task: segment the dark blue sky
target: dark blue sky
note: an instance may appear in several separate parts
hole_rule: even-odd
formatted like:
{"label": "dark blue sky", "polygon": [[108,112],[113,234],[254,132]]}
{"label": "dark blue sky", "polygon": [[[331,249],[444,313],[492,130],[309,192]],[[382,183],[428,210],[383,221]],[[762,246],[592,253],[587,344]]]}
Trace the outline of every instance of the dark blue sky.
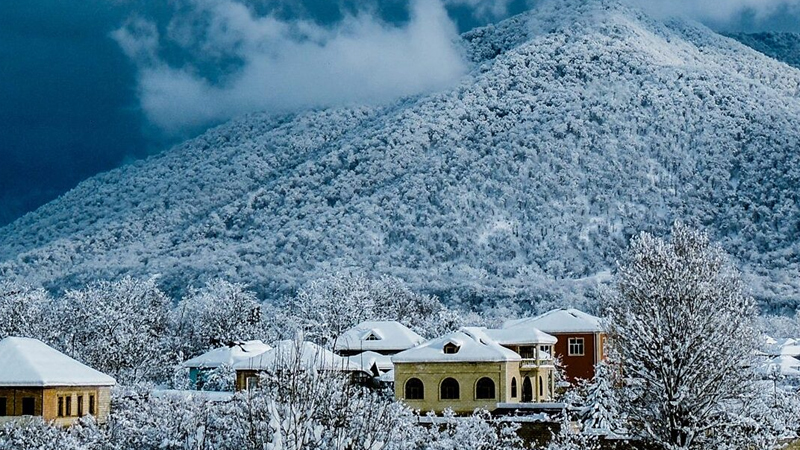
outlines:
{"label": "dark blue sky", "polygon": [[[88,177],[165,148],[198,130],[166,136],[148,122],[140,106],[137,90],[137,67],[122,51],[110,34],[132,17],[144,17],[166,29],[178,1],[136,2],[132,0],[84,0],[73,2],[54,0],[5,0],[0,3],[0,153],[0,226],[54,198]],[[311,19],[324,26],[332,26],[347,11],[353,11],[366,5],[383,20],[397,25],[409,20],[407,0],[272,0],[256,0],[259,13],[271,13],[285,20],[300,18]],[[486,13],[488,0],[450,0],[447,9],[460,32],[499,18]],[[765,21],[744,13],[737,21],[715,25],[726,29],[800,31],[799,16],[783,12]],[[509,0],[506,15],[526,9],[526,0]],[[166,51],[165,59],[188,57]]]}

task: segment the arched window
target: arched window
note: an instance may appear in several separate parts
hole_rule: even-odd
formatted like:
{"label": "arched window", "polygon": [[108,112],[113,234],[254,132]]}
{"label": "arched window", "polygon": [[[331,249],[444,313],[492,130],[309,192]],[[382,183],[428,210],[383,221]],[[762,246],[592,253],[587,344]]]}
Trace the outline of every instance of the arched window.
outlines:
{"label": "arched window", "polygon": [[517,396],[517,381],[515,377],[512,378],[511,387],[511,396],[512,398],[516,398]]}
{"label": "arched window", "polygon": [[452,378],[447,378],[441,382],[441,399],[460,399],[459,385],[458,381]]}
{"label": "arched window", "polygon": [[539,396],[542,397],[544,396],[544,382],[542,376],[539,376]]}
{"label": "arched window", "polygon": [[424,384],[420,379],[416,378],[410,378],[405,385],[405,399],[414,400],[420,400],[424,399]]}
{"label": "arched window", "polygon": [[495,384],[493,380],[487,377],[482,377],[484,378],[479,379],[476,385],[476,399],[495,399]]}

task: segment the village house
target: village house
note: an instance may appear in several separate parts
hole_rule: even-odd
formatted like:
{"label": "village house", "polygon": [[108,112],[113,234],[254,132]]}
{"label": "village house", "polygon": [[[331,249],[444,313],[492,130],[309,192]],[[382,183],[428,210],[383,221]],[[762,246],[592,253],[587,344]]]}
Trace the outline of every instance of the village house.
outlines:
{"label": "village house", "polygon": [[[554,367],[551,352],[557,338],[535,330],[523,331],[514,336],[506,330],[489,330],[477,327],[464,327],[459,330],[397,354],[392,357],[394,365],[395,397],[415,409],[440,413],[448,408],[457,413],[470,413],[479,407],[492,411],[498,409],[523,409],[533,403],[551,402],[554,395]],[[501,345],[493,336],[505,343]]]}
{"label": "village house", "polygon": [[359,365],[311,342],[305,341],[285,340],[277,343],[274,348],[233,365],[236,372],[236,381],[235,385],[237,390],[248,390],[258,386],[260,373],[285,369],[299,369],[345,373],[351,375],[355,381],[363,381],[373,377]]}
{"label": "village house", "polygon": [[367,351],[378,353],[382,355],[392,355],[416,346],[425,341],[423,337],[397,321],[365,321],[349,329],[336,339],[334,346],[334,351],[343,356],[352,356]]}
{"label": "village house", "polygon": [[106,423],[110,407],[110,389],[115,383],[114,379],[73,359],[35,339],[15,337],[8,337],[0,341],[0,423],[26,416],[38,416],[62,426],[69,426],[85,415],[93,415],[99,423]]}
{"label": "village house", "polygon": [[271,349],[271,347],[259,340],[243,341],[233,342],[223,347],[212,350],[186,361],[182,365],[190,370],[189,376],[194,386],[201,390],[205,383],[208,375],[214,370],[219,368],[225,365],[232,368],[235,364],[261,354]]}
{"label": "village house", "polygon": [[558,339],[554,351],[565,367],[564,373],[567,380],[573,383],[580,379],[591,379],[594,375],[594,366],[605,357],[604,350],[606,335],[601,319],[576,309],[556,309],[535,317],[508,321],[502,325],[504,329],[521,331],[533,328],[554,336]]}

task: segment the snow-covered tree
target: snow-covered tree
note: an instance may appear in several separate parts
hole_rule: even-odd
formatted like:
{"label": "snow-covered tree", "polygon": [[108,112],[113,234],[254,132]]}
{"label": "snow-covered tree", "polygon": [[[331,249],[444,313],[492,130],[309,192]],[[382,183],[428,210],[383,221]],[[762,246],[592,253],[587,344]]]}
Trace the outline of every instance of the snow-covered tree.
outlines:
{"label": "snow-covered tree", "polygon": [[722,442],[729,441],[736,430],[729,427],[731,417],[745,413],[742,399],[750,392],[754,379],[752,368],[757,335],[754,325],[756,310],[754,300],[746,294],[742,280],[723,250],[710,242],[706,234],[676,223],[668,242],[644,232],[632,240],[628,254],[618,270],[615,289],[605,296],[606,313],[610,321],[613,353],[624,371],[627,393],[619,398],[632,430],[665,449],[715,448]]}
{"label": "snow-covered tree", "polygon": [[614,384],[619,381],[614,367],[602,361],[595,365],[595,375],[586,388],[586,395],[581,412],[581,417],[583,425],[583,433],[593,435],[604,435],[619,434],[623,432],[621,423],[620,408],[617,399],[618,392]]}
{"label": "snow-covered tree", "polygon": [[15,283],[0,279],[0,339],[10,336],[29,337],[36,338],[48,342],[48,337],[53,331],[48,320],[52,318],[51,310],[53,300],[45,290]]}
{"label": "snow-covered tree", "polygon": [[262,306],[253,293],[242,284],[232,283],[222,280],[212,280],[200,289],[191,289],[188,294],[177,306],[173,312],[173,318],[176,335],[191,355],[210,348],[228,344],[232,342],[254,339],[266,339]]}
{"label": "snow-covered tree", "polygon": [[561,416],[561,420],[558,433],[554,434],[551,441],[544,450],[599,450],[600,446],[598,437],[594,435],[584,433],[582,429],[574,429],[567,413]]}
{"label": "snow-covered tree", "polygon": [[373,279],[360,274],[336,274],[307,283],[295,296],[289,299],[288,306],[284,312],[285,320],[293,329],[282,330],[289,333],[286,337],[291,338],[296,330],[301,330],[307,338],[330,346],[340,334],[352,326],[364,320],[396,320],[424,335],[428,334],[427,329],[432,318],[441,317],[445,310],[439,301],[435,297],[414,293],[401,280],[387,276]]}
{"label": "snow-covered tree", "polygon": [[57,346],[70,355],[99,370],[114,376],[119,383],[125,384],[148,380],[165,378],[171,371],[177,360],[175,353],[168,339],[169,323],[168,316],[170,300],[158,287],[155,279],[141,280],[125,277],[118,281],[112,282],[103,281],[92,283],[83,289],[67,291],[56,312],[62,320],[59,324]]}

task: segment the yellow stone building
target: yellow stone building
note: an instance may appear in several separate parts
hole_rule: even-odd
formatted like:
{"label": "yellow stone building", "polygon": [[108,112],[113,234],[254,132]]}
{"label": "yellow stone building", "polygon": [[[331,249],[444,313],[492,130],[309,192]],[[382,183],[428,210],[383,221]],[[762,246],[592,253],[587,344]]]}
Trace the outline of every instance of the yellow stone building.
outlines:
{"label": "yellow stone building", "polygon": [[35,339],[15,337],[9,337],[0,341],[0,423],[29,416],[39,416],[58,425],[69,426],[85,415],[93,415],[99,423],[104,423],[110,411],[110,389],[115,383],[114,379],[79,362]]}
{"label": "yellow stone building", "polygon": [[534,329],[512,333],[506,331],[474,327],[465,327],[457,331],[427,342],[393,356],[395,389],[395,397],[415,409],[440,413],[448,408],[457,413],[470,413],[478,407],[489,410],[523,408],[532,404],[552,401],[554,390],[554,367],[551,355],[556,338]]}

